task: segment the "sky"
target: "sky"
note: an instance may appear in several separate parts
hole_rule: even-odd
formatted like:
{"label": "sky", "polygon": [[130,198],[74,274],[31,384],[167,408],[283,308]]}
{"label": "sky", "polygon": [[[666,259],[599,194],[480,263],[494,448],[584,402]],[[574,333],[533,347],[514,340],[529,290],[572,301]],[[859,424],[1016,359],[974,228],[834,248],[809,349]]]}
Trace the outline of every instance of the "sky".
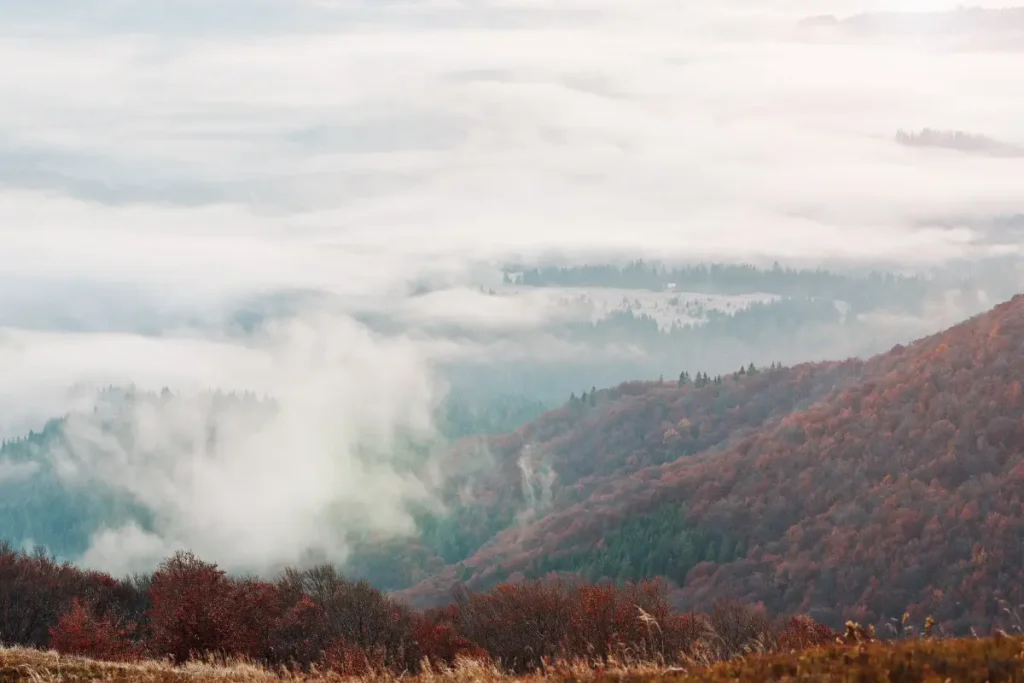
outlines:
{"label": "sky", "polygon": [[[149,0],[0,0],[0,61],[0,128],[0,406],[4,436],[74,406],[67,389],[83,383],[137,383],[146,387],[254,389],[287,397],[282,418],[265,428],[264,447],[239,436],[216,471],[168,478],[161,508],[166,532],[153,539],[137,529],[109,530],[90,557],[99,567],[136,554],[142,563],[182,542],[241,563],[290,560],[304,542],[325,542],[314,529],[255,545],[244,514],[227,514],[228,506],[201,507],[198,518],[180,503],[217,492],[243,511],[258,510],[249,492],[274,480],[283,492],[271,508],[301,529],[311,499],[321,511],[363,489],[386,529],[405,529],[402,504],[427,493],[394,484],[395,470],[362,471],[351,454],[366,435],[421,422],[444,388],[433,372],[438,359],[461,351],[441,339],[375,338],[350,317],[353,310],[405,309],[412,284],[429,277],[460,286],[494,275],[481,265],[496,259],[560,254],[579,259],[608,255],[924,265],[984,256],[995,248],[979,236],[977,223],[1022,211],[1024,159],[898,145],[896,130],[949,129],[984,135],[1008,146],[1024,146],[1024,21],[977,21],[938,0],[839,2],[725,0],[711,3],[646,0]],[[207,322],[240,301],[292,289],[330,293],[334,309],[309,304],[295,320],[257,339],[240,341]],[[108,474],[107,483],[150,498],[157,464],[128,452],[129,469]],[[510,304],[481,317],[481,325],[539,326],[544,315]],[[420,316],[463,317],[471,296],[431,299]],[[807,17],[831,14],[840,19],[871,12],[910,12],[868,23],[801,24]],[[84,425],[76,458],[91,464],[104,453]],[[193,429],[199,418],[158,418],[155,434]],[[326,463],[341,464],[312,498],[302,493]],[[254,481],[237,466],[255,448],[265,478]],[[308,410],[311,395],[334,410]]]}

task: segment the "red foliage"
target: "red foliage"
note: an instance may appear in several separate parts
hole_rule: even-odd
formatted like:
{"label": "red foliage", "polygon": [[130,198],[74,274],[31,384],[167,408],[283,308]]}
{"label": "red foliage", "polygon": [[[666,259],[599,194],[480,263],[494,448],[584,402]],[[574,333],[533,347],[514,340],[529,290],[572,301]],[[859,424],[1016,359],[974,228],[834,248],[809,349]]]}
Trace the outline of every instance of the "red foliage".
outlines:
{"label": "red foliage", "polygon": [[[31,635],[46,607],[69,594],[69,607],[47,626],[47,645],[65,653],[117,661],[136,659],[146,655],[167,656],[178,662],[203,656],[246,657],[273,667],[288,666],[307,671],[314,665],[348,677],[380,671],[416,673],[425,660],[433,666],[450,666],[465,658],[496,661],[515,671],[532,671],[555,659],[584,659],[598,664],[612,656],[675,662],[695,649],[724,639],[710,630],[717,617],[673,614],[668,607],[666,586],[657,580],[620,586],[569,583],[555,579],[501,585],[486,594],[462,593],[459,603],[419,615],[364,583],[345,580],[330,566],[286,571],[277,583],[235,578],[185,552],[167,559],[149,581],[118,582],[105,575],[86,572],[15,553],[0,555],[0,570],[13,563],[20,568],[20,584],[35,589],[27,595],[39,604],[20,601],[16,615],[26,627],[20,633]],[[766,622],[748,618],[743,616],[744,637],[768,641],[775,636]],[[821,630],[812,622],[798,621],[800,637],[788,636],[793,643],[810,643]],[[149,583],[150,609],[132,619],[123,618],[140,602],[139,590]],[[739,653],[717,648],[715,656],[723,658]],[[27,645],[32,641],[8,639],[7,643]],[[0,597],[11,595],[0,581]],[[1,614],[11,624],[11,614]]]}
{"label": "red foliage", "polygon": [[330,643],[326,640],[329,629],[326,612],[323,608],[315,604],[309,596],[301,595],[281,616],[276,625],[273,641],[274,645],[274,653],[273,658],[276,662],[297,667],[301,670],[308,670],[311,665],[321,660]]}
{"label": "red foliage", "polygon": [[798,616],[792,618],[779,636],[779,648],[784,651],[797,651],[822,646],[835,642],[840,635],[827,627],[816,622],[808,616]]}
{"label": "red foliage", "polygon": [[425,657],[435,667],[439,665],[452,666],[460,659],[472,659],[482,661],[489,659],[487,651],[457,632],[455,624],[434,621],[427,616],[417,616],[413,621],[412,635],[416,653],[421,660]]}
{"label": "red foliage", "polygon": [[459,630],[468,638],[481,646],[496,660],[513,671],[525,672],[538,668],[546,660],[559,658],[607,661],[610,656],[628,656],[651,659],[676,655],[677,651],[666,651],[666,645],[678,646],[684,638],[670,629],[683,625],[671,619],[664,585],[657,581],[622,586],[574,584],[551,580],[500,585],[488,593],[472,594],[460,608],[458,616]]}
{"label": "red foliage", "polygon": [[227,653],[240,641],[233,628],[238,611],[231,601],[232,587],[224,572],[215,565],[203,562],[190,553],[180,552],[164,562],[153,577],[151,589],[152,604],[149,615],[151,633],[150,644],[155,654],[170,657],[177,663],[185,662],[195,653]]}
{"label": "red foliage", "polygon": [[118,628],[109,618],[96,616],[76,597],[72,602],[70,611],[60,617],[56,626],[50,629],[50,647],[62,653],[113,661],[126,661],[138,658],[139,653],[131,641],[129,631]]}
{"label": "red foliage", "polygon": [[73,599],[77,598],[94,614],[103,614],[112,623],[122,625],[130,632],[132,624],[139,622],[145,609],[144,591],[133,581],[117,581],[106,575],[95,572],[84,572],[66,563],[58,563],[41,551],[28,554],[17,552],[8,544],[0,542],[0,635],[5,643],[19,644],[37,648],[49,647],[51,629],[57,627],[59,618],[71,611]]}
{"label": "red foliage", "polygon": [[232,583],[228,589],[226,597],[233,607],[232,621],[224,647],[231,653],[262,661],[273,661],[277,659],[275,648],[278,642],[279,629],[286,612],[284,601],[276,585],[264,581],[247,580]]}

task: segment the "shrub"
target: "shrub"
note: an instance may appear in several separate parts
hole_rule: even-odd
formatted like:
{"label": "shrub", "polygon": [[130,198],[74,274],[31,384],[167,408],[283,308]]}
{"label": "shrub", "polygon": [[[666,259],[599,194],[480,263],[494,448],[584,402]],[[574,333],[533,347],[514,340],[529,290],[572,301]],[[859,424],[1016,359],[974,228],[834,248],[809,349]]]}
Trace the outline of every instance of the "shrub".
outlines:
{"label": "shrub", "polygon": [[175,663],[183,663],[193,655],[203,653],[226,654],[231,644],[234,607],[229,601],[230,585],[223,571],[214,564],[204,563],[189,552],[178,552],[163,563],[153,577],[150,593],[152,602],[149,613],[150,643],[153,652],[159,656],[170,656]]}
{"label": "shrub", "polygon": [[458,616],[458,606],[445,610],[414,616],[412,630],[413,648],[410,652],[410,660],[414,657],[416,661],[410,661],[409,670],[417,670],[424,658],[434,667],[440,665],[451,666],[461,659],[469,659],[484,661],[490,659],[487,651],[471,641],[456,630],[455,622]]}
{"label": "shrub", "polygon": [[710,616],[710,625],[716,637],[719,659],[726,660],[752,653],[773,651],[777,649],[778,643],[772,623],[763,609],[733,601],[719,601],[713,607]]}
{"label": "shrub", "polygon": [[826,626],[816,622],[808,616],[796,616],[789,620],[778,639],[778,647],[783,651],[794,651],[812,648],[834,643],[840,635]]}
{"label": "shrub", "polygon": [[127,661],[137,659],[139,654],[130,639],[128,631],[120,629],[108,617],[98,617],[91,612],[83,602],[76,598],[72,602],[70,610],[59,618],[57,626],[50,629],[50,647],[64,654],[78,655],[96,659],[114,661]]}
{"label": "shrub", "polygon": [[183,551],[167,559],[152,576],[118,580],[54,561],[43,553],[23,554],[0,544],[0,626],[6,644],[42,647],[98,659],[121,661],[152,655],[182,663],[193,657],[244,657],[276,668],[282,666],[308,672],[315,666],[346,676],[388,671],[394,674],[419,672],[424,661],[433,666],[452,666],[460,659],[492,660],[516,674],[536,671],[555,661],[606,664],[611,660],[669,664],[678,662],[706,664],[760,651],[805,649],[835,641],[836,634],[805,616],[772,623],[762,610],[737,603],[717,603],[710,615],[672,613],[663,581],[593,585],[559,578],[500,585],[485,593],[460,592],[455,604],[418,614],[365,582],[348,581],[329,565],[285,572],[276,582],[231,578],[216,566]]}

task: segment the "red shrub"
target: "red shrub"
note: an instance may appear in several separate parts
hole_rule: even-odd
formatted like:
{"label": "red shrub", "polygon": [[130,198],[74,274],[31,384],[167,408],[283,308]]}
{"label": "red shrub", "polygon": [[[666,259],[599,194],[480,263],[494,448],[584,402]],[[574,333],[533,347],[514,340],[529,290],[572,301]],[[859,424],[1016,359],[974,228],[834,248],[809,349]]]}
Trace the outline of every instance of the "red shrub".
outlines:
{"label": "red shrub", "polygon": [[323,659],[325,650],[334,669],[347,671],[364,667],[360,663],[364,654],[373,670],[387,669],[394,672],[415,671],[419,663],[412,634],[414,615],[410,609],[394,601],[365,581],[354,582],[345,579],[329,564],[303,570],[287,570],[278,582],[278,589],[289,607],[280,621],[278,631],[287,646],[278,654],[304,668]]}
{"label": "red shrub", "polygon": [[719,648],[718,657],[725,660],[755,652],[774,650],[776,646],[775,630],[770,619],[762,609],[734,601],[720,601],[713,606],[710,621]]}
{"label": "red shrub", "polygon": [[668,614],[654,584],[629,584],[624,587],[605,585],[579,585],[571,594],[573,615],[567,648],[569,656],[607,661],[610,656],[628,651],[634,656],[649,657],[661,652],[663,641],[662,624]]}
{"label": "red shrub", "polygon": [[673,660],[681,655],[691,657],[697,654],[697,648],[700,643],[706,643],[713,638],[713,631],[706,615],[694,613],[670,614],[663,625],[664,641],[664,652],[667,660]]}
{"label": "red shrub", "polygon": [[546,659],[561,658],[605,661],[612,655],[650,659],[668,654],[665,627],[671,614],[667,604],[665,584],[655,581],[624,585],[575,585],[555,580],[500,585],[488,593],[470,595],[463,605],[458,620],[458,630],[469,640],[485,648],[490,655],[515,672],[524,672],[538,668]]}
{"label": "red shrub", "polygon": [[[441,665],[452,666],[459,658],[483,660],[489,659],[485,650],[458,633],[452,623],[441,623],[424,616],[418,616],[413,619],[412,636],[415,656],[420,660],[426,658],[434,666]],[[410,663],[418,667],[420,661]]]}
{"label": "red shrub", "polygon": [[784,651],[799,650],[816,647],[835,642],[839,635],[826,626],[816,622],[808,616],[796,616],[789,621],[779,637],[779,648]]}
{"label": "red shrub", "polygon": [[668,607],[665,583],[654,581],[619,586],[578,584],[555,579],[499,585],[488,593],[462,593],[455,604],[418,615],[365,582],[348,581],[329,565],[303,570],[288,570],[276,583],[228,578],[215,564],[204,563],[189,553],[178,553],[164,562],[153,576],[122,581],[59,564],[39,553],[28,557],[0,544],[0,628],[9,644],[51,646],[61,652],[110,660],[128,660],[147,655],[168,656],[179,664],[196,655],[244,656],[275,667],[292,665],[306,672],[317,664],[345,676],[380,671],[416,673],[425,659],[432,665],[454,665],[459,658],[492,659],[516,673],[535,671],[554,659],[604,661],[613,656],[654,660],[722,659],[759,649],[800,649],[830,642],[836,635],[807,617],[797,617],[784,624],[770,621],[761,610],[737,603],[719,603],[711,615],[675,614]]}
{"label": "red shrub", "polygon": [[150,644],[155,654],[172,657],[176,663],[186,662],[193,654],[208,653],[225,654],[232,642],[233,617],[236,607],[230,603],[230,582],[216,565],[202,562],[190,553],[179,552],[164,562],[154,575],[150,591],[152,603],[149,613],[151,636]]}
{"label": "red shrub", "polygon": [[273,638],[273,663],[280,665],[294,666],[307,672],[314,663],[320,662],[329,646],[329,625],[327,615],[323,608],[315,604],[309,596],[300,596],[295,603],[286,609],[277,622]]}
{"label": "red shrub", "polygon": [[114,661],[124,661],[136,659],[138,654],[131,641],[127,630],[121,630],[108,618],[98,618],[76,597],[72,602],[70,611],[60,617],[57,626],[50,629],[50,644],[52,648],[63,654],[79,655],[96,659]]}
{"label": "red shrub", "polygon": [[567,635],[571,629],[572,612],[569,592],[564,584],[552,581],[515,584],[502,584],[485,594],[471,594],[461,610],[458,628],[462,635],[487,650],[491,656],[503,666],[518,673],[534,670],[542,666],[544,661],[566,655]]}
{"label": "red shrub", "polygon": [[286,612],[282,597],[275,585],[267,582],[252,580],[231,582],[227,587],[226,597],[234,607],[230,613],[231,621],[224,639],[223,647],[226,653],[273,663],[276,659],[275,647],[279,626]]}

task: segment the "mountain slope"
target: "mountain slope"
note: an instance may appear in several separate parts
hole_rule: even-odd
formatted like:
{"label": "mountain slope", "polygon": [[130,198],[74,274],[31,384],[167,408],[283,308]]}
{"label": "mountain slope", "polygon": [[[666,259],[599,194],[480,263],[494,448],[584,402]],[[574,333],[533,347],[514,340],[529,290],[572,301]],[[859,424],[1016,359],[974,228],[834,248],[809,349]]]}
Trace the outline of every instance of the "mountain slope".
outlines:
{"label": "mountain slope", "polygon": [[[707,452],[715,452],[858,378],[863,362],[851,361],[737,375],[706,386],[635,382],[599,392],[591,391],[509,434],[461,440],[449,453],[443,469],[450,475],[444,498],[451,504],[445,515],[423,520],[420,541],[453,566],[448,571],[461,576],[466,571],[460,562],[494,544],[525,524],[609,490],[637,471]],[[405,559],[393,543],[380,546],[389,564],[412,562],[422,554],[414,543]]]}
{"label": "mountain slope", "polygon": [[[472,586],[553,566],[548,558],[571,557],[612,545],[628,562],[627,542],[607,539],[624,522],[639,520],[630,528],[648,534],[631,545],[662,545],[658,530],[679,537],[679,523],[650,521],[659,514],[677,517],[696,539],[709,539],[713,550],[685,574],[675,598],[684,606],[704,607],[720,597],[760,602],[776,611],[805,611],[835,625],[848,618],[880,625],[908,610],[933,615],[947,632],[1009,624],[1003,606],[1024,603],[1024,397],[1024,297],[1019,297],[949,330],[860,363],[809,366],[743,379],[736,387],[765,383],[749,402],[780,381],[803,387],[818,381],[815,402],[779,419],[769,414],[755,430],[749,424],[727,435],[698,457],[655,459],[658,439],[667,444],[665,422],[649,418],[660,413],[676,421],[693,418],[673,413],[673,392],[651,388],[617,431],[639,430],[644,448],[624,457],[640,466],[636,470],[604,468],[604,452],[616,448],[609,413],[602,423],[545,435],[537,422],[519,433],[547,437],[545,444],[558,445],[560,476],[584,459],[563,454],[587,451],[595,456],[578,473],[608,473],[595,487],[583,487],[575,501],[554,497],[549,510],[497,535],[460,564],[403,594],[416,601],[438,600],[458,577]],[[683,414],[722,395],[722,384],[698,389],[682,407]],[[742,415],[749,404],[724,407],[724,414]],[[596,566],[614,566],[607,552]]]}

